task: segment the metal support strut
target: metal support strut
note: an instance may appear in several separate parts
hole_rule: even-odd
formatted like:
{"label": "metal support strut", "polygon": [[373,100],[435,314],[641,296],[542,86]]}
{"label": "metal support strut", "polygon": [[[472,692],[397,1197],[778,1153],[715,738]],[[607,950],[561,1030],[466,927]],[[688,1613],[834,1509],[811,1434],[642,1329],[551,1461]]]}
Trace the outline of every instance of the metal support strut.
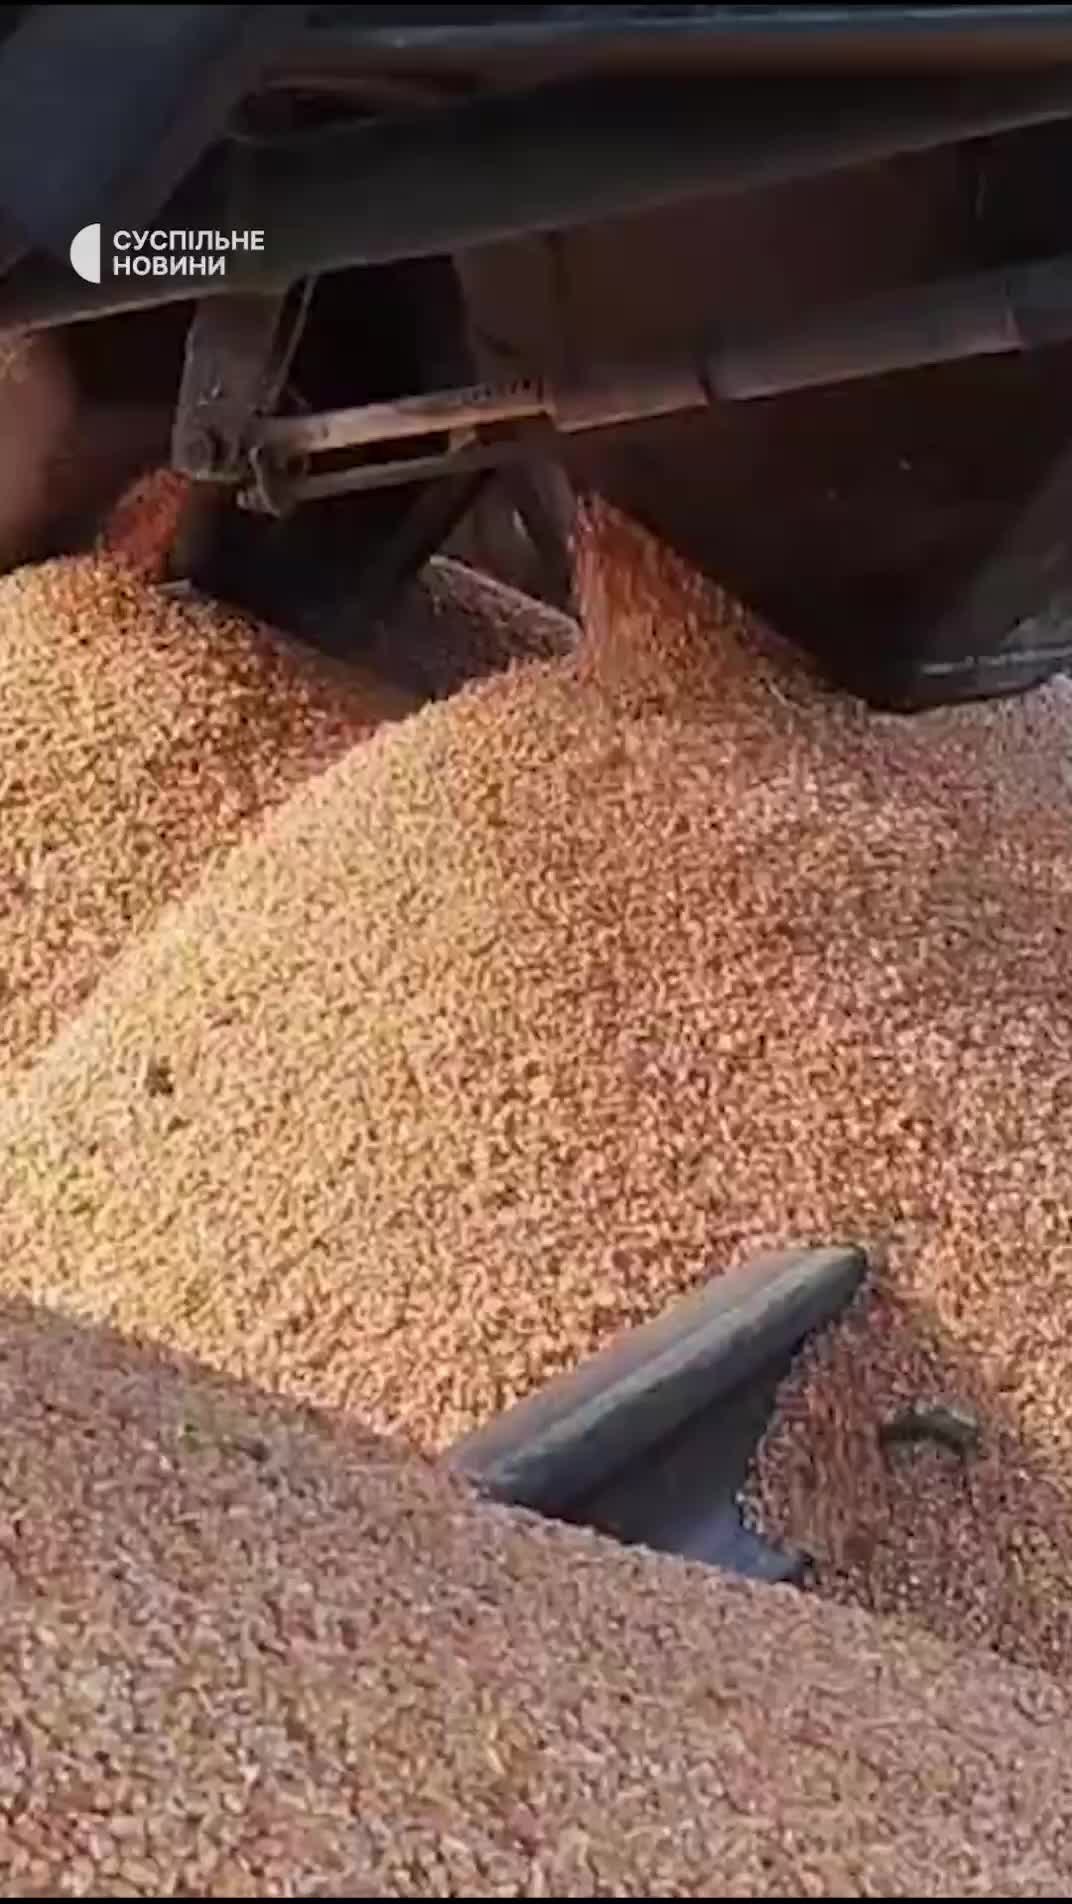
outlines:
{"label": "metal support strut", "polygon": [[[455,388],[300,417],[264,416],[251,427],[248,480],[238,499],[245,507],[279,514],[304,501],[446,477],[459,478],[547,453],[548,440],[701,408],[710,403],[742,401],[984,355],[1026,352],[1072,339],[1072,255],[865,299],[806,319],[803,324],[719,342],[677,363],[606,367],[568,385],[541,378]],[[322,471],[309,467],[310,459],[348,450],[361,452],[360,461]],[[417,451],[374,459],[386,445],[414,445]]]}

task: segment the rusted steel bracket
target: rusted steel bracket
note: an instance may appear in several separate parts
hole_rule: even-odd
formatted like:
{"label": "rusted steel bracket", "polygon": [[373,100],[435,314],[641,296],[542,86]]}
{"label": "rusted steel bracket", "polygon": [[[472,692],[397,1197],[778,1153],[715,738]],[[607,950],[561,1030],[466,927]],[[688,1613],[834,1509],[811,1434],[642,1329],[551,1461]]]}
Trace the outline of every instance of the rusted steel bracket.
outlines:
{"label": "rusted steel bracket", "polygon": [[227,295],[200,302],[188,331],[184,367],[172,437],[172,463],[177,470],[198,481],[235,484],[248,470],[256,420],[271,414],[280,400],[307,315],[312,286],[304,285],[296,293]]}
{"label": "rusted steel bracket", "polygon": [[[729,402],[740,402],[980,356],[1030,352],[1072,338],[1072,255],[1058,257],[877,296],[809,317],[801,324],[722,339],[679,361],[591,367],[571,382],[540,378],[440,390],[302,417],[261,416],[250,445],[251,480],[239,497],[246,507],[278,512],[304,501],[472,473],[530,458],[534,442],[605,429]],[[310,458],[355,450],[359,460],[320,472],[310,468]],[[376,450],[414,444],[418,452],[375,457]],[[200,399],[202,417],[212,395]]]}

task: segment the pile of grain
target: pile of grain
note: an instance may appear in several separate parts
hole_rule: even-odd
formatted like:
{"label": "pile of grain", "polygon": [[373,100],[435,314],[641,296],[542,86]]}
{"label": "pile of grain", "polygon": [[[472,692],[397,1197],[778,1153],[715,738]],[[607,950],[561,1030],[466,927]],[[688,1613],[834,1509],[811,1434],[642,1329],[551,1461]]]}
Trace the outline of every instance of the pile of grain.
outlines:
{"label": "pile of grain", "polygon": [[5,1306],[0,1331],[5,1453],[0,1472],[0,1890],[6,1896],[654,1896],[1065,1895],[1071,1877],[1072,1719],[1067,1692],[1038,1675],[951,1654],[929,1639],[782,1591],[745,1589],[707,1572],[473,1505],[456,1485],[343,1427],[315,1423],[98,1334]]}
{"label": "pile of grain", "polygon": [[[1068,829],[1069,688],[1060,682],[1022,702],[897,722],[830,696],[637,535],[604,523],[585,577],[589,639],[578,656],[501,675],[380,734],[304,787],[125,960],[0,1112],[0,1272],[5,1290],[181,1346],[257,1383],[344,1408],[436,1448],[714,1269],[766,1245],[850,1235],[886,1251],[875,1301],[831,1348],[832,1386],[797,1403],[789,1441],[766,1464],[766,1514],[817,1551],[821,1585],[1035,1661],[1072,1666],[1072,1426],[1066,1406],[1072,1290],[1066,1136],[1072,1092],[1072,866]],[[902,1404],[938,1399],[976,1410],[984,1438],[980,1457],[880,1455],[875,1428]]]}
{"label": "pile of grain", "polygon": [[212,854],[221,852],[268,806],[386,717],[408,710],[413,699],[361,674],[350,676],[298,655],[265,631],[206,605],[174,603],[146,584],[126,562],[102,556],[52,562],[12,573],[0,581],[0,1046],[4,1064],[28,1060],[57,1031],[125,942],[151,922],[161,904],[183,889]]}

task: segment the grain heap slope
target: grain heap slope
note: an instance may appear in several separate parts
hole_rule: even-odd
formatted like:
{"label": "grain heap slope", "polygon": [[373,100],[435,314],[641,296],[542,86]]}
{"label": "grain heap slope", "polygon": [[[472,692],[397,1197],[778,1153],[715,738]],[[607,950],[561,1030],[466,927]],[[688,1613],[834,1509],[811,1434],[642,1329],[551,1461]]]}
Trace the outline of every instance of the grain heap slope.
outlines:
{"label": "grain heap slope", "polygon": [[5,1305],[0,1330],[5,1455],[0,1471],[0,1893],[7,1896],[653,1896],[1066,1895],[1072,1872],[1067,1827],[1072,1791],[1069,1693],[1036,1674],[953,1655],[926,1637],[780,1591],[737,1587],[708,1572],[475,1505],[456,1484],[359,1433],[314,1421],[95,1332]]}
{"label": "grain heap slope", "polygon": [[412,697],[360,672],[345,677],[236,616],[203,603],[173,601],[146,583],[126,561],[102,554],[23,568],[0,579],[0,1047],[3,1063],[25,1063],[58,1031],[127,940],[151,924],[160,906],[186,887],[210,857],[219,857],[266,808],[385,719],[409,711]]}
{"label": "grain heap slope", "polygon": [[[124,960],[0,1114],[0,1275],[6,1290],[188,1349],[256,1383],[337,1406],[435,1448],[718,1268],[763,1246],[849,1236],[885,1252],[872,1303],[848,1332],[830,1403],[804,1405],[793,1458],[767,1470],[766,1515],[814,1548],[827,1591],[911,1610],[940,1630],[1063,1669],[1072,1664],[1069,1372],[1068,1107],[1072,1099],[1072,876],[1067,775],[1070,689],[1059,682],[1025,700],[898,722],[833,697],[638,533],[606,519],[589,525],[582,577],[589,634],[577,656],[516,669],[381,732],[302,788]],[[875,1431],[898,1407],[947,1395],[980,1417],[983,1453],[969,1464],[938,1454],[885,1462]]]}

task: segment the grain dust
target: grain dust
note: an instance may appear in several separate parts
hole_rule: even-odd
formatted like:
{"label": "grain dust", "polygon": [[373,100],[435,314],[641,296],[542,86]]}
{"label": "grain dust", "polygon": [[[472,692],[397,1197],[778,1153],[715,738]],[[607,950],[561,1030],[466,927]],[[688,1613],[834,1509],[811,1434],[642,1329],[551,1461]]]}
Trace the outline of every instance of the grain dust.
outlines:
{"label": "grain dust", "polygon": [[104,525],[99,540],[100,552],[121,558],[148,581],[162,581],[166,575],[169,556],[193,487],[189,480],[171,469],[158,469],[148,473],[130,486],[119,499]]}
{"label": "grain dust", "polygon": [[47,332],[5,339],[0,346],[0,422],[6,443],[19,445],[19,454],[7,456],[0,472],[0,567],[7,567],[38,551],[56,510],[56,461],[75,428],[79,397],[63,350]]}

